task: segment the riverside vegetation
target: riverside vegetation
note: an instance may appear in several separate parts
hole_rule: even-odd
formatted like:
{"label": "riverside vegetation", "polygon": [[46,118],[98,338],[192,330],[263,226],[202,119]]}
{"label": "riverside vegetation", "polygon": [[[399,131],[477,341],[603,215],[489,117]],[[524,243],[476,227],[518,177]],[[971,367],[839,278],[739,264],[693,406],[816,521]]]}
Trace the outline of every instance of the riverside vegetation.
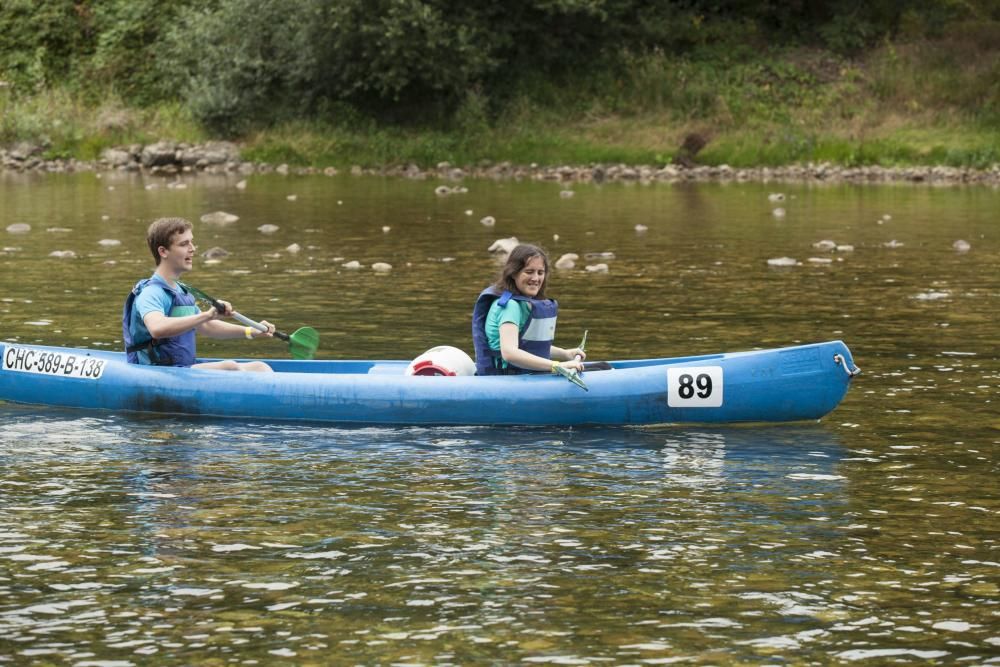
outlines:
{"label": "riverside vegetation", "polygon": [[844,0],[810,3],[808,9],[737,1],[723,13],[704,1],[654,7],[637,0],[520,0],[502,5],[428,0],[366,2],[362,0],[218,0],[210,4],[145,0],[10,0],[0,8],[0,147],[28,141],[43,147],[42,159],[96,160],[106,148],[171,140],[195,144],[219,138],[236,139],[243,161],[308,166],[479,165],[485,161],[518,165],[663,164],[673,161],[740,168],[826,162],[844,167],[937,165],[988,170],[1000,162],[1000,0],[863,3]]}

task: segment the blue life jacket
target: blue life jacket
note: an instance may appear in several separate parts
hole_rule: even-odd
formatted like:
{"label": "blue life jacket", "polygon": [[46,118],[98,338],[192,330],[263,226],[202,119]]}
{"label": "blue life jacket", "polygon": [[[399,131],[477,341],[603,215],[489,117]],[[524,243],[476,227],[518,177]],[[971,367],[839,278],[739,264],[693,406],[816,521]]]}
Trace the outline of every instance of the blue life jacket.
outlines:
{"label": "blue life jacket", "polygon": [[[196,334],[194,328],[177,336],[160,339],[154,339],[141,320],[137,320],[136,327],[132,328],[132,314],[135,300],[141,291],[153,282],[170,295],[172,303],[168,316],[177,316],[186,314],[192,307],[196,309],[194,297],[182,288],[176,289],[169,286],[161,279],[156,277],[138,281],[125,300],[122,317],[123,338],[128,362],[137,364],[148,363],[153,365],[189,367],[196,362]],[[149,362],[145,362],[137,353],[142,350],[147,350]]]}
{"label": "blue life jacket", "polygon": [[476,357],[477,375],[519,374],[537,372],[530,369],[524,369],[504,362],[501,352],[490,348],[485,330],[487,316],[494,301],[499,300],[500,306],[505,306],[511,299],[530,303],[531,307],[528,320],[519,332],[518,348],[549,360],[557,321],[558,304],[555,300],[547,299],[541,300],[513,294],[509,291],[498,292],[492,285],[481,292],[474,306],[472,321],[472,334]]}

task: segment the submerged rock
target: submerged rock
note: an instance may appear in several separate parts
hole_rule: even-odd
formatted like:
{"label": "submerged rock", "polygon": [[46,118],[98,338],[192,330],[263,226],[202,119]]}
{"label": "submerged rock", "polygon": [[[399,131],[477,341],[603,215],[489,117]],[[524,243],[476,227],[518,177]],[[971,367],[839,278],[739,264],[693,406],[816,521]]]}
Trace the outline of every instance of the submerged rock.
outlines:
{"label": "submerged rock", "polygon": [[830,251],[834,250],[837,246],[836,242],[832,240],[822,240],[812,244],[812,248],[824,251]]}
{"label": "submerged rock", "polygon": [[563,270],[571,269],[575,267],[575,262],[580,258],[576,253],[565,253],[557,259],[554,264],[555,268]]}
{"label": "submerged rock", "polygon": [[772,258],[767,260],[767,264],[770,266],[794,266],[798,263],[794,258],[788,257],[779,257],[777,258]]}
{"label": "submerged rock", "polygon": [[953,249],[959,252],[966,252],[971,249],[971,245],[969,242],[960,239],[955,241],[952,245]]}
{"label": "submerged rock", "polygon": [[14,223],[6,227],[7,232],[16,234],[19,233],[26,233],[31,230],[31,226],[26,223]]}
{"label": "submerged rock", "polygon": [[230,256],[230,252],[221,247],[212,247],[202,253],[202,257],[207,260],[215,260],[224,258]]}
{"label": "submerged rock", "polygon": [[208,224],[226,225],[234,223],[239,220],[239,216],[222,211],[218,211],[205,214],[200,217],[201,222]]}
{"label": "submerged rock", "polygon": [[298,243],[293,243],[285,248],[287,252],[295,254],[301,251],[301,247]]}
{"label": "submerged rock", "polygon": [[480,220],[480,223],[485,226],[489,226],[491,227],[495,225],[497,220],[492,216],[486,216]]}
{"label": "submerged rock", "polygon": [[353,260],[342,264],[342,267],[348,269],[352,270],[356,270],[361,268],[361,263],[355,260]]}
{"label": "submerged rock", "polygon": [[785,200],[785,195],[782,193],[772,193],[768,195],[768,200],[773,203],[781,202]]}
{"label": "submerged rock", "polygon": [[492,253],[496,253],[499,252],[504,254],[508,254],[520,243],[517,237],[506,237],[508,238],[498,239],[489,246],[488,251]]}
{"label": "submerged rock", "polygon": [[585,268],[587,272],[596,273],[608,273],[609,269],[608,265],[604,263],[599,263],[594,265],[587,265]]}
{"label": "submerged rock", "polygon": [[74,250],[56,250],[49,253],[49,257],[60,258],[74,258],[77,256]]}
{"label": "submerged rock", "polygon": [[384,273],[388,272],[392,270],[392,265],[385,262],[377,262],[372,264],[372,268],[375,272]]}
{"label": "submerged rock", "polygon": [[116,239],[102,239],[98,241],[98,244],[104,247],[115,247],[121,245],[121,241]]}
{"label": "submerged rock", "polygon": [[280,228],[279,226],[272,224],[265,224],[258,227],[257,230],[264,234],[271,234],[277,232]]}
{"label": "submerged rock", "polygon": [[947,291],[927,291],[929,292],[920,293],[911,298],[923,301],[938,300],[950,297],[951,293]]}

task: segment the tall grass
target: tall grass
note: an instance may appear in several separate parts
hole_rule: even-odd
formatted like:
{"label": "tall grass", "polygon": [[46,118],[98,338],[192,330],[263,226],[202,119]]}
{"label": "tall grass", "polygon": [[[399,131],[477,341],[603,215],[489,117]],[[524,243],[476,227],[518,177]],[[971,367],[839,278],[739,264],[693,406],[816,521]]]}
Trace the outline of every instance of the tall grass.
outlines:
{"label": "tall grass", "polygon": [[194,142],[206,139],[206,133],[177,102],[149,108],[129,107],[118,95],[108,94],[95,103],[92,96],[84,96],[68,86],[45,89],[35,94],[13,99],[10,93],[0,89],[0,146],[23,141],[41,143],[46,158],[75,158],[89,160],[96,159],[104,148],[123,144],[152,142],[162,138]]}

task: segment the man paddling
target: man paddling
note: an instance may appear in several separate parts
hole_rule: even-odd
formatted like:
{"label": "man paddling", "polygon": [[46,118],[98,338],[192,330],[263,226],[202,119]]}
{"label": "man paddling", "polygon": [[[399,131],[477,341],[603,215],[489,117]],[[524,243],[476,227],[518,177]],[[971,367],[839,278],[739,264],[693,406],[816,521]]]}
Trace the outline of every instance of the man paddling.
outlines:
{"label": "man paddling", "polygon": [[266,332],[225,322],[219,318],[233,314],[232,306],[228,302],[218,301],[226,312],[220,314],[214,307],[202,312],[196,305],[195,299],[178,281],[183,274],[192,269],[195,249],[191,222],[181,218],[159,218],[150,225],[147,232],[147,243],[157,266],[152,276],[137,283],[126,299],[122,318],[123,334],[129,363],[187,367],[204,369],[271,372],[271,367],[262,361],[238,362],[231,360],[196,363],[196,333],[220,339],[272,337],[276,327],[265,321],[260,322],[266,327]]}

